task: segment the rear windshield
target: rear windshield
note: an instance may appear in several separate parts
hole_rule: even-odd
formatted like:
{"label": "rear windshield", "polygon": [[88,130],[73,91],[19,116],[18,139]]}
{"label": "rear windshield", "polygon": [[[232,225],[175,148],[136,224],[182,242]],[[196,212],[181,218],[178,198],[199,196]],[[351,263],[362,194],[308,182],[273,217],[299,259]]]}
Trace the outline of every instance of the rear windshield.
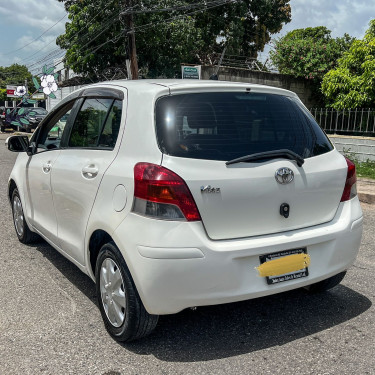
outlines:
{"label": "rear windshield", "polygon": [[159,146],[162,152],[172,156],[225,161],[246,155],[267,151],[283,149],[289,149],[302,157],[307,158],[325,153],[333,149],[333,146],[310,114],[297,99],[279,95],[270,94],[230,92],[226,93],[205,93],[185,94],[163,97],[156,102],[156,129]]}

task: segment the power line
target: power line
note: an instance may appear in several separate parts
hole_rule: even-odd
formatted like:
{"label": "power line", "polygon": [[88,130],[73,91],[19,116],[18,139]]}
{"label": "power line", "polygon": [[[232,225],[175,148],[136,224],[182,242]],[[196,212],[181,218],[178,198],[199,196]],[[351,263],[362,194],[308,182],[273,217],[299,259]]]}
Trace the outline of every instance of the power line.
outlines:
{"label": "power line", "polygon": [[[74,37],[78,35],[84,30],[93,24],[94,19],[100,14],[102,14],[108,7],[108,6],[112,4],[109,2],[107,5],[98,12],[96,13],[94,17],[92,17],[84,27],[67,40],[67,42],[70,42]],[[31,55],[26,57],[27,58],[22,59],[24,63],[24,61],[26,61],[30,60],[41,51],[47,47],[49,45],[54,42],[56,41],[54,40],[52,40],[52,41]],[[86,36],[90,33],[87,33],[83,35]],[[65,17],[67,14],[64,16]]]}
{"label": "power line", "polygon": [[206,5],[202,8],[188,13],[186,13],[172,17],[168,19],[162,20],[158,22],[154,22],[136,27],[132,30],[128,31],[128,33],[129,33],[137,31],[144,31],[142,30],[161,24],[159,23],[171,22],[177,19],[185,18],[186,16],[197,13],[201,12],[231,3],[235,3],[242,0],[219,0],[211,3],[215,3],[216,4],[208,7]]}
{"label": "power line", "polygon": [[237,2],[237,0],[214,0],[216,1],[211,1],[204,3],[198,3],[186,5],[162,8],[145,9],[139,10],[133,10],[129,11],[129,10],[120,13],[121,15],[132,14],[157,13],[160,12],[166,12],[180,10],[188,10],[196,8],[201,8],[203,9],[211,5],[217,4],[217,6],[220,6],[226,4]]}
{"label": "power line", "polygon": [[38,40],[45,34],[49,31],[64,19],[68,14],[67,13],[53,25],[36,38],[24,46],[12,51],[10,51],[4,54],[3,56],[6,56],[10,54],[21,50],[25,48]]}

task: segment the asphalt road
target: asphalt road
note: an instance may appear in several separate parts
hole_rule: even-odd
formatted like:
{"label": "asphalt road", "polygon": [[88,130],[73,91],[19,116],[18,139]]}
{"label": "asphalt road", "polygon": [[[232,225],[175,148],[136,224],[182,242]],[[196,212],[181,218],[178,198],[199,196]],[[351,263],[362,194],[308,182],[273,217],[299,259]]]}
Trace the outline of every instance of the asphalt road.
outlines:
{"label": "asphalt road", "polygon": [[175,315],[161,317],[155,332],[141,341],[125,345],[117,344],[105,331],[96,302],[94,283],[51,247],[43,242],[32,247],[25,246],[18,242],[12,223],[11,212],[6,195],[7,181],[16,155],[5,150],[3,134],[0,138],[0,367],[0,374],[104,374],[108,375],[151,374],[375,374],[375,312],[373,304],[375,300],[375,206],[363,206],[365,218],[364,233],[359,257],[340,286],[324,294],[310,296],[301,290],[239,303],[188,310]]}

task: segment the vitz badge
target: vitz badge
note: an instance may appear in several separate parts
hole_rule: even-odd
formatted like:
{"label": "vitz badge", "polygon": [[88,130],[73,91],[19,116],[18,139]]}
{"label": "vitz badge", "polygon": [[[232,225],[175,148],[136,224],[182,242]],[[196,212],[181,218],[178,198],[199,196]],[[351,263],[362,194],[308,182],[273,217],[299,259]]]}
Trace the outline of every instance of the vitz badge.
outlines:
{"label": "vitz badge", "polygon": [[201,190],[202,193],[220,193],[220,188],[210,187],[212,186],[208,185],[206,186],[201,186],[200,190]]}

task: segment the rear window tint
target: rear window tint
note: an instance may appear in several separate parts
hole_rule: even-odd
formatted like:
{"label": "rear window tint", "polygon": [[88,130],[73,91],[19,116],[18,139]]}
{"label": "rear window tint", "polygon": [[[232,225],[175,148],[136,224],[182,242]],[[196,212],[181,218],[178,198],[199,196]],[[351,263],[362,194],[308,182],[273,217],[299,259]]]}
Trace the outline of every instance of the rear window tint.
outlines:
{"label": "rear window tint", "polygon": [[279,95],[270,94],[229,92],[230,93],[204,93],[186,94],[164,97],[159,99],[156,104],[156,129],[159,146],[162,152],[174,156],[214,160],[229,160],[246,155],[267,151],[282,149],[289,149],[304,158],[315,156],[332,150],[333,146],[310,114],[297,99]]}

